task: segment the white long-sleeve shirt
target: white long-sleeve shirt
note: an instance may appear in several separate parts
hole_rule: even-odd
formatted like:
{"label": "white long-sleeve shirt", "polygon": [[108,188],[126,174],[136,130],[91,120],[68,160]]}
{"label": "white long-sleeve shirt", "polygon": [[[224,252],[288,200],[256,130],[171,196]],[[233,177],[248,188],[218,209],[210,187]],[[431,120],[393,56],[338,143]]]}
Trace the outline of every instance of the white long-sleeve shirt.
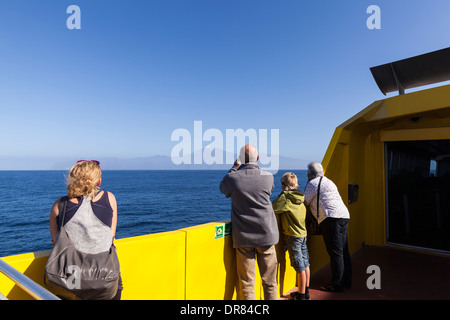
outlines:
{"label": "white long-sleeve shirt", "polygon": [[[325,219],[329,217],[336,218],[350,218],[349,212],[343,201],[335,184],[330,179],[323,177],[320,187],[319,206],[319,215],[318,222],[319,224]],[[317,219],[317,190],[320,179],[320,177],[316,177],[309,182],[306,187],[304,204],[310,207],[312,213]]]}

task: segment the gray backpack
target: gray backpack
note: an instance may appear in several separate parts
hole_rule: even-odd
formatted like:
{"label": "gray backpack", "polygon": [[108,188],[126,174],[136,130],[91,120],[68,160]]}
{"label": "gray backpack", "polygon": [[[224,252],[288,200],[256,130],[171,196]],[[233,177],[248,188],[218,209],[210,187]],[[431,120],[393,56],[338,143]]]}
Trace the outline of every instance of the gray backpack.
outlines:
{"label": "gray backpack", "polygon": [[53,248],[47,261],[45,268],[44,282],[47,288],[56,295],[66,299],[77,300],[108,300],[113,298],[117,292],[120,273],[120,267],[116,250],[112,245],[112,238],[111,241],[111,246],[108,251],[93,254],[81,252],[75,248],[64,227],[64,221],[67,201],[69,197],[65,196],[60,199],[59,208],[60,213],[58,218],[59,231]]}

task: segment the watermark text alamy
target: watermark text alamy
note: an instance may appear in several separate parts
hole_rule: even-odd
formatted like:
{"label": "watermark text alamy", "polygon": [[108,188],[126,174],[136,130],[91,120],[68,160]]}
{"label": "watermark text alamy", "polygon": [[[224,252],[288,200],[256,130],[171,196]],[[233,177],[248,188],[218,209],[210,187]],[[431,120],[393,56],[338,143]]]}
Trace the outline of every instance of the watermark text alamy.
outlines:
{"label": "watermark text alamy", "polygon": [[[241,148],[246,144],[254,145],[259,150],[259,164],[262,169],[276,173],[279,168],[279,129],[257,129],[250,128],[245,130],[241,128],[235,129],[226,129],[224,135],[220,129],[212,128],[203,131],[203,121],[194,121],[193,130],[193,134],[187,128],[179,128],[174,130],[171,135],[171,142],[179,142],[172,148],[171,155],[171,160],[175,165],[188,164],[200,165],[225,164],[233,165],[238,155]],[[206,146],[203,142],[209,142]]]}

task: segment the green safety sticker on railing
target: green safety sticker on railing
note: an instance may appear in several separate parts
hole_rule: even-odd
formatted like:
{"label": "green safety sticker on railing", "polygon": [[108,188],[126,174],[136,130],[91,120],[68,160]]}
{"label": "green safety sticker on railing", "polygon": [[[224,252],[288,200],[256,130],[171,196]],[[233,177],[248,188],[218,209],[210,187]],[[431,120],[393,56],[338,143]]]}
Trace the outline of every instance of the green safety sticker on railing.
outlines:
{"label": "green safety sticker on railing", "polygon": [[227,224],[216,225],[215,228],[215,239],[219,239],[230,235],[231,233],[231,223],[225,223]]}

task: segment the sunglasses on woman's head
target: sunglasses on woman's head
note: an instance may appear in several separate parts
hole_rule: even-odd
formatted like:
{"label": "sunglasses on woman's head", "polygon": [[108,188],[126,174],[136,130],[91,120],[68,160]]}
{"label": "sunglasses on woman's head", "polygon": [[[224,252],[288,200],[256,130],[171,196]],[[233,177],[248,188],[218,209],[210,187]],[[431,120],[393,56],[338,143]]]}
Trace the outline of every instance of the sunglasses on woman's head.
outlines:
{"label": "sunglasses on woman's head", "polygon": [[96,160],[79,160],[76,162],[78,165],[79,162],[90,161],[96,162],[100,168],[100,161]]}

